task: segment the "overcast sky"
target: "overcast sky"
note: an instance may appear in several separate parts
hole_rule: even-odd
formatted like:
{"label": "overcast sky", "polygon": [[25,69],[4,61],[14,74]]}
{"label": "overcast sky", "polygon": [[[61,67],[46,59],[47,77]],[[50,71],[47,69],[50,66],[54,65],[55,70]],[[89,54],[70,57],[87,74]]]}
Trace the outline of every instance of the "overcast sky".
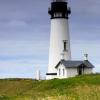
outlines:
{"label": "overcast sky", "polygon": [[[39,66],[41,70],[41,75],[44,76],[47,71],[48,63],[49,46],[50,28],[50,17],[48,14],[48,8],[50,5],[51,0],[0,0],[0,78],[10,77],[25,77],[34,78],[35,76],[36,67]],[[69,20],[70,34],[71,41],[71,45],[72,59],[75,60],[83,60],[83,56],[84,52],[89,54],[89,59],[95,66],[94,72],[100,72],[100,10],[99,12],[100,6],[100,0],[69,0],[69,6],[71,7],[72,13]]]}

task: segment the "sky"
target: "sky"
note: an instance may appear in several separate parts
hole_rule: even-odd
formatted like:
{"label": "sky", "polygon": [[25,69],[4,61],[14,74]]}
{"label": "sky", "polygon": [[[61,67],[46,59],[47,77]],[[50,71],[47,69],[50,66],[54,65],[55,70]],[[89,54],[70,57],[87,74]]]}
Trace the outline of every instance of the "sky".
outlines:
{"label": "sky", "polygon": [[[48,64],[49,50],[50,30],[50,17],[48,14],[48,8],[50,5],[51,0],[4,0],[0,0],[0,78],[35,78],[36,72],[38,66],[41,72],[41,77],[44,78],[47,71]],[[70,43],[71,41],[71,51],[72,59],[75,60],[84,60],[84,53],[88,53],[89,55],[89,61],[95,66],[94,71],[95,72],[100,72],[100,20],[100,10],[99,12],[100,6],[100,0],[68,0],[68,4],[71,8],[71,14],[69,19],[70,39],[71,37]]]}

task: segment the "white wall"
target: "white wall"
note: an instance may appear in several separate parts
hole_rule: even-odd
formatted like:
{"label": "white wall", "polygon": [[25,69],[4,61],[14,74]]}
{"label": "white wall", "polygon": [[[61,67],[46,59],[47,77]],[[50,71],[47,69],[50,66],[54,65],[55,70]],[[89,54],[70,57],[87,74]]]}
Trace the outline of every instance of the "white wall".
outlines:
{"label": "white wall", "polygon": [[[67,77],[73,77],[77,75],[78,75],[78,71],[77,68],[67,68]],[[93,72],[92,68],[84,68],[84,72],[81,73],[83,74],[91,74]]]}
{"label": "white wall", "polygon": [[[60,66],[57,68],[57,78],[62,79],[62,78],[75,77],[77,74],[78,76],[77,68],[66,68],[62,65],[58,65]],[[61,74],[59,76],[59,68],[61,70]],[[63,68],[65,71],[64,77],[63,74]]]}
{"label": "white wall", "polygon": [[57,78],[57,75],[46,75],[46,80],[48,80],[52,79]]}
{"label": "white wall", "polygon": [[93,69],[91,68],[85,68],[84,70],[84,74],[89,74],[93,73]]}
{"label": "white wall", "polygon": [[63,51],[63,40],[67,40],[68,42],[68,48],[67,46],[68,50],[65,56],[66,61],[67,60],[70,60],[71,59],[70,46],[69,30],[68,20],[64,18],[55,18],[57,19],[52,19],[51,22],[51,29],[50,38],[50,42],[49,57],[49,62],[48,73],[56,73],[56,71],[55,67],[61,59],[61,54]]}
{"label": "white wall", "polygon": [[67,77],[73,77],[77,75],[78,75],[77,68],[67,68]]}

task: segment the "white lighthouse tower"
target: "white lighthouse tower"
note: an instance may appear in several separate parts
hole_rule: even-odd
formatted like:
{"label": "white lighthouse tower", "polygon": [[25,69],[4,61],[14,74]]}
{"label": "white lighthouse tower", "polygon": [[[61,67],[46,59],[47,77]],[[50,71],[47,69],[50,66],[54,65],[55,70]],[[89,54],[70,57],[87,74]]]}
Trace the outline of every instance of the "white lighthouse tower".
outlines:
{"label": "white lighthouse tower", "polygon": [[71,12],[68,6],[67,5],[67,1],[65,0],[52,0],[51,5],[51,6],[48,11],[49,15],[50,13],[51,19],[51,25],[50,40],[49,56],[49,60],[48,73],[46,75],[46,79],[52,79],[57,77],[57,69],[55,67],[61,59],[61,55],[63,52],[63,59],[67,60],[71,60],[71,55],[70,44],[69,29],[68,18],[69,20],[69,15]]}

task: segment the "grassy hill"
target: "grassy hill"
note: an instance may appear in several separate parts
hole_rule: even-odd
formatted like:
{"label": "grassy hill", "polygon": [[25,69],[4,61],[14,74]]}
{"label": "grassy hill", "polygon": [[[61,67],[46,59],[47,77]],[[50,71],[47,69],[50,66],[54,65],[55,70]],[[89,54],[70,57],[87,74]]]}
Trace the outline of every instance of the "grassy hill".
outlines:
{"label": "grassy hill", "polygon": [[63,79],[61,80],[57,79],[46,81],[47,80],[39,81],[28,79],[10,79],[0,80],[0,100],[100,100],[100,75],[98,74],[88,75],[78,76],[74,78]]}

